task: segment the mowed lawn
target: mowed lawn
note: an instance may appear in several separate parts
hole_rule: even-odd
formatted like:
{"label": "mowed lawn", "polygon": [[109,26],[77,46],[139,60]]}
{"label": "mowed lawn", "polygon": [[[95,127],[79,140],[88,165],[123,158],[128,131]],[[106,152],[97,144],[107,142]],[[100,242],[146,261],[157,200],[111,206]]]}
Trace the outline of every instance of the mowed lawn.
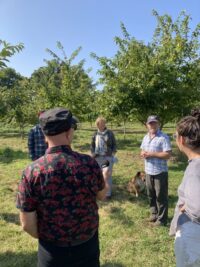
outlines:
{"label": "mowed lawn", "polygon": [[[130,125],[124,140],[123,130],[120,128],[112,127],[116,136],[118,147],[117,155],[119,162],[114,166],[113,177],[113,199],[109,202],[99,202],[100,228],[101,266],[106,267],[170,267],[175,266],[175,259],[173,247],[174,240],[168,234],[170,221],[173,215],[174,207],[177,200],[177,188],[182,178],[186,163],[186,159],[178,151],[172,139],[173,151],[173,156],[169,163],[169,222],[167,227],[155,228],[147,221],[149,213],[147,196],[140,196],[137,198],[127,192],[126,187],[128,181],[138,171],[144,169],[143,162],[139,156],[141,140],[145,133],[145,128],[140,125]],[[35,267],[37,259],[37,240],[33,239],[21,230],[18,217],[18,211],[15,206],[15,201],[17,185],[19,181],[22,169],[30,162],[27,152],[27,138],[21,139],[19,132],[15,129],[1,127],[0,134],[0,267]],[[95,128],[91,128],[89,124],[84,124],[76,131],[73,146],[74,149],[83,153],[89,153],[90,142],[92,134]],[[168,126],[163,130],[171,136],[175,131],[174,126]]]}

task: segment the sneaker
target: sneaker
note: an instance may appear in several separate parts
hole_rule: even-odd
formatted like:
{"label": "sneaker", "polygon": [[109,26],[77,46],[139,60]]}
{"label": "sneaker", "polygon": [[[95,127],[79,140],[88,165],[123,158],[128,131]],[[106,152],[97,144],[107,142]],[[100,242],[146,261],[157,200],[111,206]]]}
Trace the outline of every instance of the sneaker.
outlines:
{"label": "sneaker", "polygon": [[148,218],[149,223],[150,222],[156,222],[157,220],[157,216],[153,214]]}

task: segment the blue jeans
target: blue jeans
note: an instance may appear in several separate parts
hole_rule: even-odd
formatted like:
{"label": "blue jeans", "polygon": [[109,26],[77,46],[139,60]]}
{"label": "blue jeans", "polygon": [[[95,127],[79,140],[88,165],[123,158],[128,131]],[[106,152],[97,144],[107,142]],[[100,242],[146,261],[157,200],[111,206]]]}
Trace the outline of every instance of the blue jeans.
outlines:
{"label": "blue jeans", "polygon": [[38,267],[100,267],[99,257],[100,255],[99,245],[98,232],[96,232],[94,236],[91,239],[84,243],[80,245],[68,247],[62,247],[56,246],[49,242],[39,240],[38,255]]}
{"label": "blue jeans", "polygon": [[189,221],[179,226],[176,233],[175,241],[175,245],[176,265],[178,267],[199,267],[200,265],[200,225],[196,223]]}

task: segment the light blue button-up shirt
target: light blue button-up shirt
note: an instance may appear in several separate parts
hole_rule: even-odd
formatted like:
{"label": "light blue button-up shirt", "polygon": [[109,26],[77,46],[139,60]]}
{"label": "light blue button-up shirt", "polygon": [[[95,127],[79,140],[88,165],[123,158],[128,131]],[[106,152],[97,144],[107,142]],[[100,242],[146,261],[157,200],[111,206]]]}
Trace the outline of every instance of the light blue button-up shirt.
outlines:
{"label": "light blue button-up shirt", "polygon": [[[152,152],[164,152],[171,151],[171,146],[169,136],[158,130],[155,136],[156,137],[151,138],[149,133],[145,136],[144,137],[140,148],[145,151]],[[167,172],[168,170],[167,164],[167,160],[154,157],[150,157],[145,159],[145,172],[150,175],[157,175],[163,172]]]}

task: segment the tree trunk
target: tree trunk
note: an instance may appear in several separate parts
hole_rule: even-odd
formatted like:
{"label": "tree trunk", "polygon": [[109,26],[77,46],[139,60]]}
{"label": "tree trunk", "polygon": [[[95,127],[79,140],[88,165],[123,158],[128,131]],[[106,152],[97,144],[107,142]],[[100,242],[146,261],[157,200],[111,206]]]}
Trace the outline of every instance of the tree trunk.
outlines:
{"label": "tree trunk", "polygon": [[124,139],[125,141],[126,135],[126,122],[127,121],[123,120],[123,129]]}

